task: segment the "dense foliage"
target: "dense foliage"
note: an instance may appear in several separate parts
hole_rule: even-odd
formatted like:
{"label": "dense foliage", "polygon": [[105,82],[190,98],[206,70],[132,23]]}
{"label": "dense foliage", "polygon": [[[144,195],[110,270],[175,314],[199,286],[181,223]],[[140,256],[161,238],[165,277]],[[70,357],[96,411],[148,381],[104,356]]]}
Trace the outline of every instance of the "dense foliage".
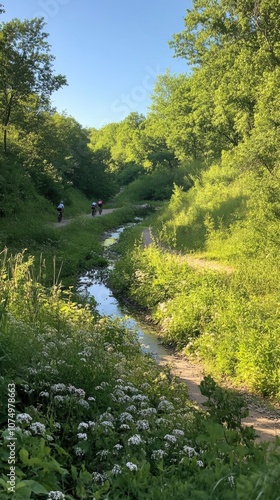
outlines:
{"label": "dense foliage", "polygon": [[[279,479],[275,473],[279,464],[279,456],[273,448],[267,458],[265,445],[253,445],[254,431],[241,427],[241,418],[247,414],[243,401],[232,394],[221,391],[209,376],[202,384],[202,391],[208,397],[209,415],[194,409],[188,400],[186,386],[173,378],[167,370],[161,370],[151,356],[143,355],[134,334],[124,329],[120,323],[92,314],[88,305],[82,307],[71,299],[71,293],[64,291],[56,284],[50,288],[43,287],[30,259],[21,254],[9,257],[3,252],[1,256],[1,307],[0,350],[2,366],[1,387],[1,400],[9,400],[9,426],[1,425],[0,482],[1,499],[14,498],[20,500],[31,498],[65,499],[112,498],[191,498],[255,499],[257,494],[267,498],[275,498],[279,488]],[[0,415],[1,424],[7,423],[7,405],[2,405]],[[17,464],[11,477],[11,464]]]}
{"label": "dense foliage", "polygon": [[[0,486],[1,498],[11,498],[8,489],[9,430],[16,439],[16,492],[13,498],[86,499],[128,498],[135,499],[255,499],[276,500],[279,496],[279,440],[271,447],[254,444],[254,431],[240,425],[246,413],[244,402],[229,391],[223,391],[211,377],[206,377],[200,388],[208,398],[207,414],[191,406],[185,386],[172,377],[169,370],[160,370],[152,358],[143,354],[135,336],[119,322],[98,316],[92,304],[77,298],[71,291],[79,271],[106,265],[100,237],[107,230],[140,215],[139,200],[156,200],[162,209],[150,218],[155,243],[143,250],[138,230],[125,233],[119,247],[121,256],[110,281],[116,292],[138,305],[159,326],[163,341],[189,356],[197,356],[216,380],[228,379],[275,401],[280,402],[279,279],[280,196],[279,169],[280,145],[279,127],[280,5],[278,0],[193,0],[193,8],[186,12],[185,29],[169,42],[178,57],[186,58],[190,73],[172,76],[168,71],[157,78],[147,116],[133,112],[121,122],[109,124],[99,130],[84,128],[73,118],[51,108],[51,94],[67,83],[65,76],[53,74],[53,60],[42,19],[0,23],[0,110],[3,132],[3,151],[0,155],[0,236],[1,248],[0,319],[1,401],[14,400],[10,408],[11,426],[7,428],[7,406],[0,407]],[[91,199],[101,196],[106,203],[113,195],[120,208],[110,215],[94,219],[87,216]],[[49,223],[55,221],[55,205],[62,197],[71,223],[60,230]]]}
{"label": "dense foliage", "polygon": [[1,175],[1,185],[0,216],[10,216],[22,210],[25,202],[32,198],[36,206],[47,205],[42,197],[49,201],[49,209],[63,197],[66,204],[71,204],[71,188],[81,191],[86,197],[101,197],[106,200],[117,191],[117,186],[106,167],[106,154],[101,152],[94,154],[89,147],[89,131],[85,129],[73,118],[66,115],[59,115],[51,106],[51,94],[67,83],[63,75],[53,75],[53,62],[55,58],[50,52],[50,47],[47,40],[48,34],[43,31],[45,24],[42,19],[24,20],[15,19],[9,22],[0,24],[0,77],[1,81],[0,96],[0,112],[3,134],[3,153],[0,157]]}

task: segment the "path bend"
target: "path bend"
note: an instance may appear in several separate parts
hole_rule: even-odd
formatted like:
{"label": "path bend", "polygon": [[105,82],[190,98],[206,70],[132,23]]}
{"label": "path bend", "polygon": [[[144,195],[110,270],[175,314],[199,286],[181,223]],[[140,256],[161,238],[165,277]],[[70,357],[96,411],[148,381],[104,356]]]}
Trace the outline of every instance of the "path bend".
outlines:
{"label": "path bend", "polygon": [[[262,441],[273,441],[276,436],[280,437],[280,409],[269,407],[263,399],[252,395],[245,391],[238,391],[246,400],[249,411],[249,416],[242,420],[243,425],[248,426],[254,426],[258,436],[257,440]],[[174,353],[163,356],[159,365],[171,365],[171,372],[187,384],[189,393],[190,400],[200,408],[205,409],[202,403],[207,399],[200,393],[199,385],[205,374],[203,368],[200,364],[194,362],[182,355]],[[185,256],[190,266],[196,268],[205,269],[209,269],[221,272],[232,273],[232,268],[212,261],[206,261],[202,259],[198,259],[191,256]],[[155,241],[152,235],[151,228],[144,228],[142,235],[143,246],[147,247]]]}

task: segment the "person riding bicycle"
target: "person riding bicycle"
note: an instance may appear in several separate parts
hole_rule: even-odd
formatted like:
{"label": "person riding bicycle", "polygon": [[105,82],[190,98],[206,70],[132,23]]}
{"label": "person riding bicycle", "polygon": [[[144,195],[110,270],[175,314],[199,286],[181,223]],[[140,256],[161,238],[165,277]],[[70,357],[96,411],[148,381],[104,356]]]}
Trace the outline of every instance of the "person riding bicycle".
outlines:
{"label": "person riding bicycle", "polygon": [[59,205],[57,207],[58,216],[59,216],[61,220],[63,215],[64,209],[64,205],[63,201],[60,201]]}
{"label": "person riding bicycle", "polygon": [[97,203],[98,205],[100,215],[102,212],[103,202],[100,198]]}
{"label": "person riding bicycle", "polygon": [[93,216],[96,212],[97,208],[97,204],[96,202],[92,202],[91,206],[92,214]]}

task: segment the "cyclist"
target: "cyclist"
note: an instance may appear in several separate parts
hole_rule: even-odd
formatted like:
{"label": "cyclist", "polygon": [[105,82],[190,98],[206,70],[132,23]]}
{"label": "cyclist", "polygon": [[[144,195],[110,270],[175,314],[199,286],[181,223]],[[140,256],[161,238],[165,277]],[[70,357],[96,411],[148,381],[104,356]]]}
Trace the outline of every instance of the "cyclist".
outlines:
{"label": "cyclist", "polygon": [[97,208],[97,204],[96,202],[92,202],[91,207],[92,212],[92,216],[94,216],[96,214]]}
{"label": "cyclist", "polygon": [[97,205],[98,203],[99,214],[101,215],[102,212],[103,202],[101,199],[99,199]]}
{"label": "cyclist", "polygon": [[62,220],[64,209],[64,205],[63,201],[60,201],[59,205],[57,207],[58,218],[58,222],[60,222]]}

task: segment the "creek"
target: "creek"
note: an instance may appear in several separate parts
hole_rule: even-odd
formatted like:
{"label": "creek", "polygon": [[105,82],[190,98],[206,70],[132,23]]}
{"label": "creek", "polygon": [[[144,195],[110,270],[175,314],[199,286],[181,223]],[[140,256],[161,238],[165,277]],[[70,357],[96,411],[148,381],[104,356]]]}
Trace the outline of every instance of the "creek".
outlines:
{"label": "creek", "polygon": [[148,326],[143,324],[128,307],[122,304],[113,294],[111,290],[106,284],[108,272],[113,269],[116,258],[114,253],[110,252],[111,246],[117,243],[118,239],[125,228],[133,226],[142,219],[136,217],[136,222],[119,227],[118,229],[106,234],[106,238],[103,242],[105,256],[109,263],[107,268],[103,269],[93,269],[84,275],[79,277],[76,287],[78,293],[85,297],[93,297],[97,303],[96,308],[97,312],[102,316],[108,316],[114,319],[121,319],[125,327],[135,332],[141,345],[143,352],[151,354],[158,361],[169,352],[159,342],[156,336]]}

